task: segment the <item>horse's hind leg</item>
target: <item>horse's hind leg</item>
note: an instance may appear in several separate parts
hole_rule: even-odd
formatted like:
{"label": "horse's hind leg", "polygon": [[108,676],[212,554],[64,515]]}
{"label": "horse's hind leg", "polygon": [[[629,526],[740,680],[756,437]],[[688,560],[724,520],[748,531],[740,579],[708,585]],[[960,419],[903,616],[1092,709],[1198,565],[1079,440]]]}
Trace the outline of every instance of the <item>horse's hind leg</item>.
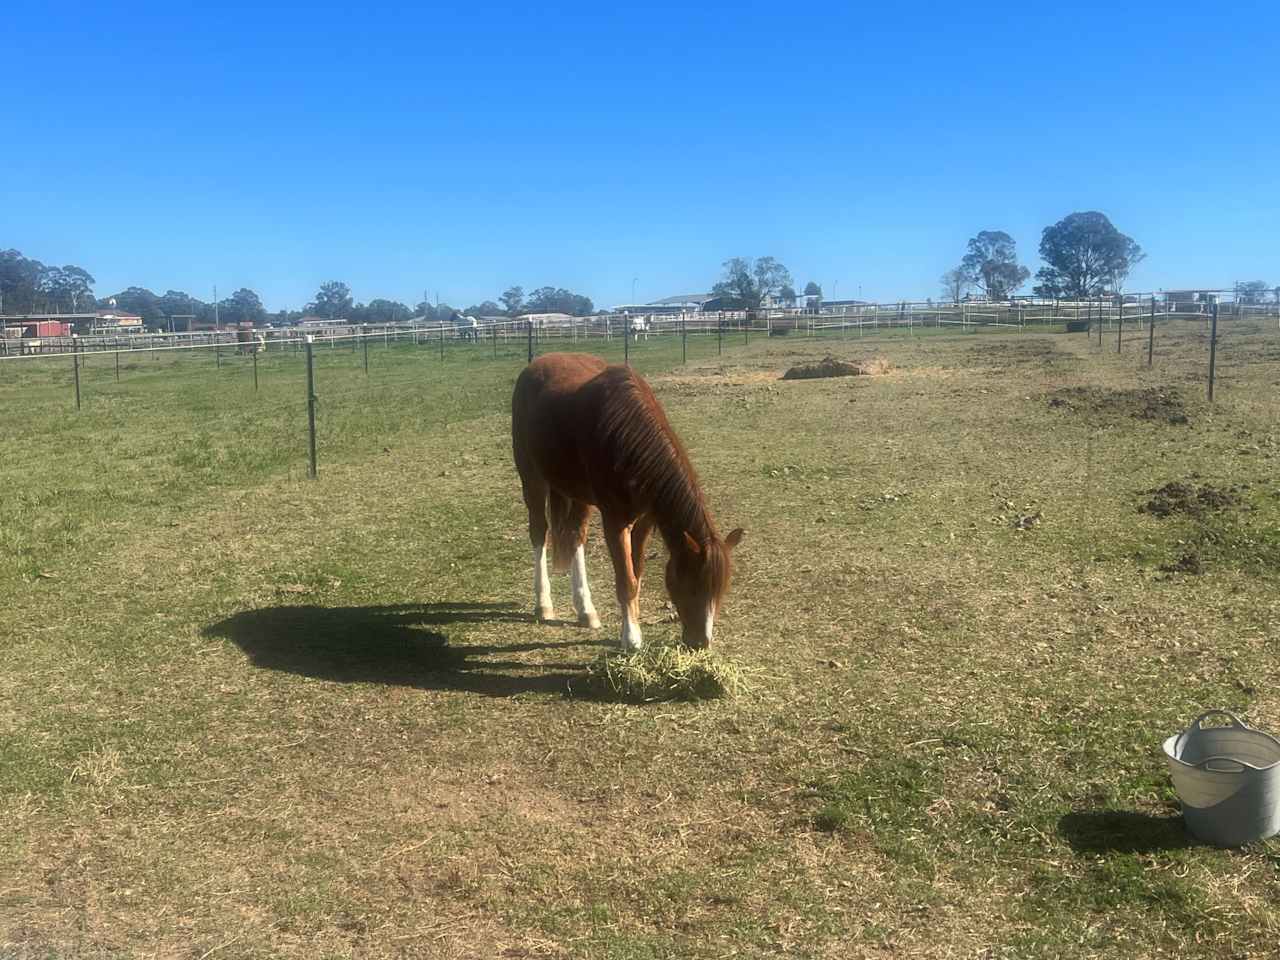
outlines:
{"label": "horse's hind leg", "polygon": [[586,626],[592,629],[599,629],[601,625],[599,617],[593,603],[590,589],[588,584],[585,561],[585,546],[590,518],[590,506],[574,501],[572,507],[570,519],[576,524],[576,542],[571,563],[571,572],[573,601],[579,625]]}
{"label": "horse's hind leg", "polygon": [[547,489],[545,485],[522,475],[522,490],[529,516],[529,533],[533,551],[533,575],[535,602],[535,616],[541,623],[556,619],[551,595],[547,553],[548,548]]}
{"label": "horse's hind leg", "polygon": [[580,625],[599,629],[600,622],[592,601],[586,575],[584,544],[587,538],[591,506],[552,490],[548,498],[548,510],[551,529],[552,565],[556,573],[571,569],[574,608]]}

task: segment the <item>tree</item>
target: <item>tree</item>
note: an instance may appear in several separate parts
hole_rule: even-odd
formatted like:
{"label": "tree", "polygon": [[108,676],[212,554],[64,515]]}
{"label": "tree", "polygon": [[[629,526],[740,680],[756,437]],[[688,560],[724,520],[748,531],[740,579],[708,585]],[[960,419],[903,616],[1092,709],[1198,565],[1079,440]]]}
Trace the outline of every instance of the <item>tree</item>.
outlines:
{"label": "tree", "polygon": [[793,281],[789,271],[773,257],[763,257],[753,261],[749,258],[734,257],[724,262],[723,267],[724,273],[722,279],[711,288],[714,295],[730,298],[742,302],[749,311],[757,311],[765,297],[780,292],[783,286],[791,286]]}
{"label": "tree", "polygon": [[51,268],[47,269],[42,280],[42,286],[47,293],[50,305],[61,311],[78,312],[83,308],[91,308],[96,304],[91,292],[95,280],[88,272],[77,266],[68,265],[61,268]]}
{"label": "tree", "polygon": [[968,242],[967,251],[959,266],[968,284],[982,290],[988,299],[995,301],[1007,300],[1030,276],[1030,271],[1017,263],[1015,241],[1007,232],[983,230]]}
{"label": "tree", "polygon": [[233,293],[230,298],[224,300],[220,306],[220,318],[224,323],[251,324],[258,325],[265,317],[266,311],[258,295],[253,291],[246,288],[241,288]]}
{"label": "tree", "polygon": [[522,312],[522,307],[524,300],[524,289],[520,286],[512,286],[505,291],[500,297],[502,303],[508,316],[514,317]]}
{"label": "tree", "polygon": [[[194,298],[182,291],[169,290],[157,299],[156,303],[160,316],[157,325],[167,329],[170,317],[180,316],[185,318],[190,317],[212,322],[212,305]],[[185,330],[192,321],[184,318],[175,325],[175,330]]]}
{"label": "tree", "polygon": [[1133,239],[1119,232],[1104,214],[1097,212],[1078,212],[1069,215],[1043,231],[1039,251],[1046,264],[1036,274],[1041,283],[1034,289],[1037,295],[1045,297],[1085,298],[1100,295],[1110,285],[1116,289],[1121,288],[1133,266],[1145,258],[1145,254]]}
{"label": "tree", "polygon": [[501,316],[504,312],[504,307],[490,300],[486,300],[479,304],[473,305],[467,308],[463,312],[464,314],[477,317],[484,316]]}
{"label": "tree", "polygon": [[40,280],[45,267],[38,261],[28,259],[15,249],[0,251],[0,312],[11,314],[25,314],[35,312],[35,302],[40,293]]}
{"label": "tree", "polygon": [[1266,281],[1255,280],[1241,283],[1237,289],[1239,301],[1244,304],[1262,304],[1268,291],[1268,285]]}
{"label": "tree", "polygon": [[804,296],[816,296],[821,298],[822,294],[822,289],[815,281],[809,281],[804,288]]}
{"label": "tree", "polygon": [[311,307],[315,313],[328,319],[336,319],[343,318],[354,306],[349,287],[344,283],[333,281],[322,284]]}
{"label": "tree", "polygon": [[590,298],[573,293],[563,288],[555,288],[546,286],[533,291],[523,306],[523,312],[532,313],[563,313],[575,316],[585,316],[594,312],[594,306]]}
{"label": "tree", "polygon": [[797,296],[795,288],[788,284],[784,284],[780,289],[778,293],[778,299],[785,301],[794,301]]}
{"label": "tree", "polygon": [[963,270],[958,267],[944,273],[940,279],[945,297],[954,303],[958,303],[966,294],[969,288],[969,283]]}
{"label": "tree", "polygon": [[39,261],[27,258],[14,249],[0,251],[0,312],[11,314],[23,314],[41,312],[77,312],[93,309],[96,304],[91,291],[95,280],[88,272],[77,266],[49,267]]}
{"label": "tree", "polygon": [[402,322],[410,317],[412,311],[406,304],[381,298],[371,300],[364,311],[363,322],[379,324],[396,323]]}
{"label": "tree", "polygon": [[110,301],[115,300],[115,309],[140,316],[148,327],[160,327],[163,314],[158,297],[151,291],[145,288],[132,286],[110,297],[97,302],[101,309],[110,309]]}

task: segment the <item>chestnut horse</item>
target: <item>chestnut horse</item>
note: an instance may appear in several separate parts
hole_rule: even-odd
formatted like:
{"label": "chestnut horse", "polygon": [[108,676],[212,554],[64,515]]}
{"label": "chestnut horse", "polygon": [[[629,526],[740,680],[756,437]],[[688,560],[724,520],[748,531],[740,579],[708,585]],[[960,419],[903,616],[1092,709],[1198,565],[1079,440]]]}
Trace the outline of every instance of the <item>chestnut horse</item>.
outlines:
{"label": "chestnut horse", "polygon": [[730,580],[730,553],[744,534],[739,528],[723,539],[719,538],[686,453],[648,384],[627,366],[608,366],[599,358],[583,354],[548,354],[530,363],[518,377],[512,400],[513,453],[528,511],[533,554],[536,615],[542,621],[554,619],[547,564],[548,530],[554,570],[571,568],[573,601],[579,624],[600,627],[587,582],[584,553],[591,508],[598,508],[614,569],[616,593],[621,613],[620,644],[624,650],[638,650],[642,644],[637,597],[650,533],[656,526],[668,548],[666,586],[682,622],[682,642],[689,647],[707,647],[712,638],[714,622]]}

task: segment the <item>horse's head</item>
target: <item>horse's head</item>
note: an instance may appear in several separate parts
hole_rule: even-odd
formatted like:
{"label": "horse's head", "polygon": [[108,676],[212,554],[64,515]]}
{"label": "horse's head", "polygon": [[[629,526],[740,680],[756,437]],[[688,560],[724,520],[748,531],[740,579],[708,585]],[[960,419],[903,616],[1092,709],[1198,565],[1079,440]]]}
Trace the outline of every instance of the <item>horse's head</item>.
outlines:
{"label": "horse's head", "polygon": [[666,570],[666,586],[682,622],[682,643],[689,648],[705,648],[710,645],[715,619],[729,584],[731,572],[731,552],[742,540],[745,531],[738,527],[723,540],[714,536],[702,542],[685,531],[682,543],[673,548]]}

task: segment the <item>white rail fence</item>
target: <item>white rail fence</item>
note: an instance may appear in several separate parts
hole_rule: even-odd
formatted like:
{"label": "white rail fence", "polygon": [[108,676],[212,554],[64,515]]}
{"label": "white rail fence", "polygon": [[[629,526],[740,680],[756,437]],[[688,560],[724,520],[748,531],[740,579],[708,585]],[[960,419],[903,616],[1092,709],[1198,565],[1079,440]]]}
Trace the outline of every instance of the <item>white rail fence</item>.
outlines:
{"label": "white rail fence", "polygon": [[[898,328],[1044,328],[1067,325],[1069,329],[1157,321],[1180,318],[1208,320],[1211,305],[1149,294],[1087,301],[1040,301],[935,303],[839,304],[816,311],[762,310],[751,316],[741,311],[684,313],[604,314],[578,318],[486,320],[472,326],[451,323],[367,325],[335,323],[322,326],[176,333],[150,332],[42,337],[0,336],[0,361],[73,353],[164,351],[203,349],[241,353],[300,349],[306,335],[312,336],[318,350],[361,341],[418,345],[463,341],[509,344],[532,334],[536,341],[610,340],[630,334],[633,340],[670,336],[724,336],[746,332],[815,336]],[[1220,303],[1221,320],[1280,316],[1280,306],[1273,304]]]}

